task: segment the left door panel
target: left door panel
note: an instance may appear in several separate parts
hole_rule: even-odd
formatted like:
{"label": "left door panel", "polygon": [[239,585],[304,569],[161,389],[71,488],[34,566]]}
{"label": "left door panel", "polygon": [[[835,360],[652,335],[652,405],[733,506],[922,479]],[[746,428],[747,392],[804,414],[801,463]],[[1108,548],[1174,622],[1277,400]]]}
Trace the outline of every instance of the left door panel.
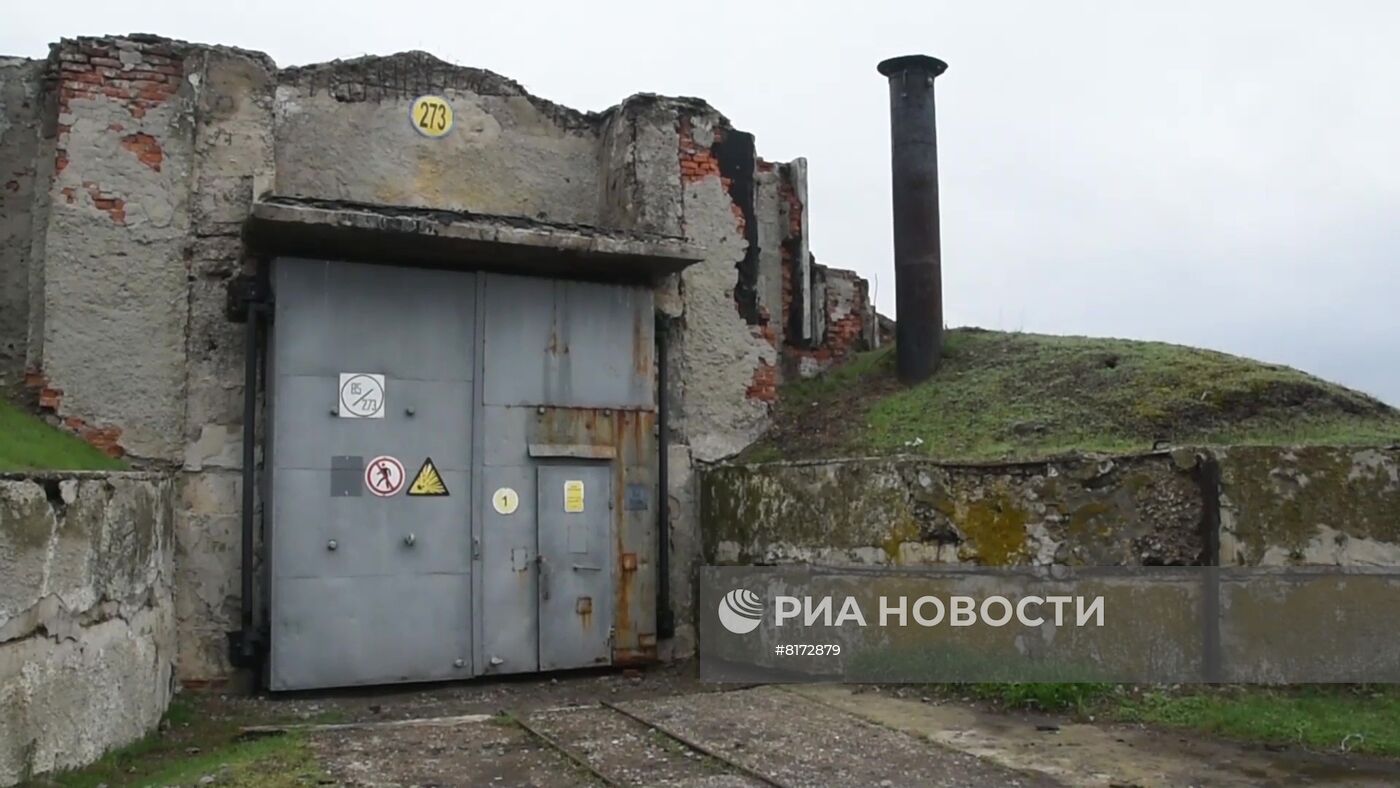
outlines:
{"label": "left door panel", "polygon": [[[269,531],[271,634],[271,688],[281,690],[449,679],[472,675],[472,556],[471,493],[476,274],[280,257],[273,265],[274,314],[268,372],[271,407]],[[342,418],[341,374],[383,375],[382,407],[375,418]],[[401,488],[386,496],[376,495],[364,476],[369,462],[380,456],[394,457],[403,468]],[[440,483],[422,488],[438,494],[408,495],[415,477],[430,458]]]}

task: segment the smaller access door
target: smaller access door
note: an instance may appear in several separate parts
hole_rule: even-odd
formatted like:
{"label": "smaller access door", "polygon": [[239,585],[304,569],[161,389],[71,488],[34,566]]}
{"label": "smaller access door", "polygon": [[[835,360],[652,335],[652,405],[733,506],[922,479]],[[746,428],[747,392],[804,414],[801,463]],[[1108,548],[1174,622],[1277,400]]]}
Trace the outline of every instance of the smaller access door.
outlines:
{"label": "smaller access door", "polygon": [[539,668],[543,671],[610,664],[611,657],[613,572],[611,564],[612,468],[606,464],[539,465],[537,479]]}

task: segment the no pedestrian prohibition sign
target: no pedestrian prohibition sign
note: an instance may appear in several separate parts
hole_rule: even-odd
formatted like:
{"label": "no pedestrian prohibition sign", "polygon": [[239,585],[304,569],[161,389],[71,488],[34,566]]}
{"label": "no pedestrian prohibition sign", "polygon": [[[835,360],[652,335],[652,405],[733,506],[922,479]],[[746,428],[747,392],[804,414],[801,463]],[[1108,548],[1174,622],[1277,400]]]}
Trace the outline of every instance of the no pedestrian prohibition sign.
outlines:
{"label": "no pedestrian prohibition sign", "polygon": [[383,455],[374,458],[368,464],[365,471],[365,484],[374,495],[382,497],[388,497],[397,494],[403,487],[405,480],[405,469],[401,462],[394,457]]}

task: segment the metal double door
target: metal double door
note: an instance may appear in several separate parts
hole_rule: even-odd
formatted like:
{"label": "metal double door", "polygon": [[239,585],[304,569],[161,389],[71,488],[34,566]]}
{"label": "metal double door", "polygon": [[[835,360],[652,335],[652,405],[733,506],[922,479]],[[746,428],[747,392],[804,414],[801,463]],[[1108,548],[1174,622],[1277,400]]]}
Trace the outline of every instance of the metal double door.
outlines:
{"label": "metal double door", "polygon": [[[267,494],[271,689],[285,690],[464,678],[488,672],[517,672],[606,664],[609,654],[603,632],[611,613],[610,520],[598,506],[579,508],[565,498],[580,482],[592,503],[610,500],[609,467],[531,464],[514,469],[514,494],[526,505],[502,515],[488,500],[500,488],[483,485],[501,469],[483,467],[481,380],[490,374],[483,274],[281,257],[273,267],[275,308],[269,355],[270,433]],[[512,642],[518,657],[503,667],[483,647],[494,642]],[[499,571],[523,564],[525,573]]]}

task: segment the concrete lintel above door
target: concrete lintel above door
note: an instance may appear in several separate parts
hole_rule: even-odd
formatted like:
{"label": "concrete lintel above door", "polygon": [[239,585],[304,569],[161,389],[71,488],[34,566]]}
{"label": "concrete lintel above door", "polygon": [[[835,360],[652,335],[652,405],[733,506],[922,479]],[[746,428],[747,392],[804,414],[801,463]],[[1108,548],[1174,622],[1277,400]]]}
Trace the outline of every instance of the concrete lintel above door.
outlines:
{"label": "concrete lintel above door", "polygon": [[646,282],[678,271],[702,259],[704,250],[682,238],[579,225],[556,224],[523,218],[383,205],[269,196],[255,203],[246,228],[246,238],[254,250],[265,255],[303,255],[362,261],[402,260],[413,264],[567,276],[573,278],[620,279]]}

